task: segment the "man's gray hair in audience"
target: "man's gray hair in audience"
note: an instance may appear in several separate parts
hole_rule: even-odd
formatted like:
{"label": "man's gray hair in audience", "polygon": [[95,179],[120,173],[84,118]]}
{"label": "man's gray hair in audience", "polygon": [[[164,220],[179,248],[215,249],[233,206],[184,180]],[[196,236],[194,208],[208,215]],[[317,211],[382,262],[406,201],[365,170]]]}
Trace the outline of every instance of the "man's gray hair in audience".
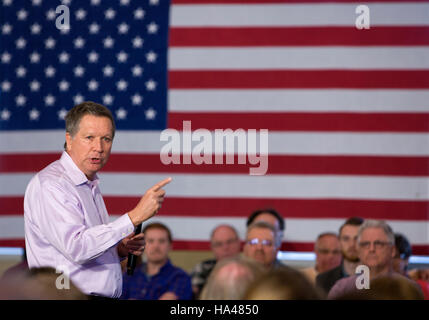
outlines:
{"label": "man's gray hair in audience", "polygon": [[388,238],[390,243],[393,244],[395,243],[395,237],[394,233],[392,229],[385,221],[381,220],[375,220],[369,219],[364,221],[364,222],[360,227],[358,231],[358,237],[357,239],[359,243],[362,232],[366,229],[371,228],[378,228],[382,229]]}

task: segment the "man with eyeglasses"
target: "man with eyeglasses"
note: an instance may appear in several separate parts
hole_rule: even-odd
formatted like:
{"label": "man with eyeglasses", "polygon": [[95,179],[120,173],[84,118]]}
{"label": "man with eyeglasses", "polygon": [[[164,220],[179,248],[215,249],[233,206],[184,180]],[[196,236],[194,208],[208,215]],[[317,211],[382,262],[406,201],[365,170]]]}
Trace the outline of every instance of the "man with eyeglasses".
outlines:
{"label": "man with eyeglasses", "polygon": [[244,256],[256,261],[263,265],[268,270],[284,265],[277,261],[277,254],[280,248],[280,238],[278,237],[277,230],[274,226],[264,221],[253,222],[248,228],[247,231],[245,244],[243,250]]}
{"label": "man with eyeglasses", "polygon": [[332,287],[338,280],[354,274],[356,268],[359,264],[359,260],[357,248],[357,241],[358,231],[364,220],[359,217],[351,217],[346,220],[339,230],[339,239],[342,257],[342,261],[340,265],[330,270],[318,274],[316,278],[316,285],[321,288],[327,293],[329,292]]}
{"label": "man with eyeglasses", "polygon": [[[361,265],[365,265],[369,270],[369,281],[373,280],[381,276],[398,277],[409,280],[393,270],[393,259],[395,255],[395,241],[394,234],[391,228],[386,222],[378,220],[366,220],[359,229],[358,234],[358,254]],[[357,288],[356,281],[360,275],[354,275],[337,281],[328,294],[328,299],[333,299],[338,298],[346,294],[354,292]]]}
{"label": "man with eyeglasses", "polygon": [[210,242],[211,249],[215,259],[209,259],[201,262],[196,265],[191,272],[192,284],[192,288],[195,298],[198,297],[208,278],[211,272],[214,268],[217,262],[226,258],[233,257],[239,255],[241,247],[238,233],[234,227],[230,225],[223,224],[215,227],[211,233]]}

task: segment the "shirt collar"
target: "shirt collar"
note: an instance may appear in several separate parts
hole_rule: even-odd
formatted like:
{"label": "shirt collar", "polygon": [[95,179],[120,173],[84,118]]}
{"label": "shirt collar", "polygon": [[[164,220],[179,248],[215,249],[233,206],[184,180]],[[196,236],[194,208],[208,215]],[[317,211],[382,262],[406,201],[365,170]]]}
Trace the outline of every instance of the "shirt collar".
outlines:
{"label": "shirt collar", "polygon": [[79,169],[70,156],[66,151],[63,151],[62,155],[60,159],[60,163],[63,165],[65,169],[67,174],[76,186],[81,185],[87,183],[92,186],[93,185],[97,186],[99,182],[99,179],[96,173],[93,181],[89,181],[85,174]]}

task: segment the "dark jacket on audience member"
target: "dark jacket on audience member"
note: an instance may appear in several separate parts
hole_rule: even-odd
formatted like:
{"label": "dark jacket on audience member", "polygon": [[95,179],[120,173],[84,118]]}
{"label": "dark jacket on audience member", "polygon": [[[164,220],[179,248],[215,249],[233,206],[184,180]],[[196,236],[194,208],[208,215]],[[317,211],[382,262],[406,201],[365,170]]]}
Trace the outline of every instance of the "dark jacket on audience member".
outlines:
{"label": "dark jacket on audience member", "polygon": [[343,264],[342,262],[339,266],[325,272],[318,274],[316,278],[316,285],[320,288],[322,288],[327,294],[337,281],[341,279],[350,276],[344,272]]}

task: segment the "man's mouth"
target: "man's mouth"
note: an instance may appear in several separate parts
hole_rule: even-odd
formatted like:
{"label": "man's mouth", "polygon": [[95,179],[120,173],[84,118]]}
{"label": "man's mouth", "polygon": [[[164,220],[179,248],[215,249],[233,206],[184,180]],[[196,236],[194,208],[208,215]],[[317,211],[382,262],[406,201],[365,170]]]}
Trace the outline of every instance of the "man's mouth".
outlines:
{"label": "man's mouth", "polygon": [[91,165],[92,164],[99,164],[101,163],[101,159],[99,158],[90,158]]}

